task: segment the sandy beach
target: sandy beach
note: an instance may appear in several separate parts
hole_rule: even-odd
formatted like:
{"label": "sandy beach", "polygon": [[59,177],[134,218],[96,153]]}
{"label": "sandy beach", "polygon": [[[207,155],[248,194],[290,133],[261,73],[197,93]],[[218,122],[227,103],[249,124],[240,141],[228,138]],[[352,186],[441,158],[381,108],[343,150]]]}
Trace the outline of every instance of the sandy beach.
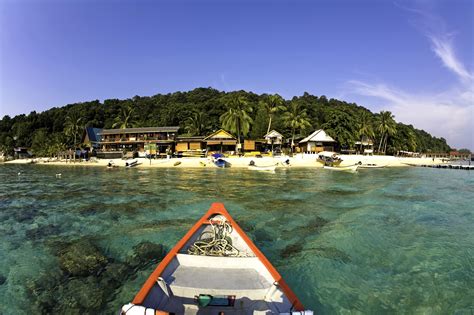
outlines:
{"label": "sandy beach", "polygon": [[[229,157],[225,159],[231,163],[231,167],[238,168],[247,168],[251,160],[254,161],[256,165],[261,166],[277,165],[277,167],[288,167],[284,161],[290,160],[290,167],[321,168],[322,164],[316,161],[316,154],[298,154],[292,157],[285,156],[275,157],[264,157],[260,158],[250,157]],[[428,165],[446,163],[440,159],[424,158],[414,158],[387,156],[382,156],[344,155],[339,155],[343,160],[340,166],[351,165],[361,162],[364,164],[375,164],[388,167],[404,167],[414,165]],[[182,158],[160,159],[153,159],[137,158],[138,163],[137,168],[197,168],[216,167],[212,162],[210,158]],[[34,159],[19,159],[5,162],[5,164],[26,164],[35,163],[36,165],[77,166],[104,167],[111,161],[118,167],[125,167],[127,160],[119,159],[93,159],[88,161],[78,160],[60,160],[44,158],[36,158]]]}

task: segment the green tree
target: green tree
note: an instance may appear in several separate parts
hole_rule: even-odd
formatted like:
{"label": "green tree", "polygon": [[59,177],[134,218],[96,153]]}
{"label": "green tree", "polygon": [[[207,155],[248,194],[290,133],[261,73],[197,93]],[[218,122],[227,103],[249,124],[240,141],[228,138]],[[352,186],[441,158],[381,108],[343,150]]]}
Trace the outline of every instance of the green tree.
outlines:
{"label": "green tree", "polygon": [[75,159],[75,152],[78,142],[77,144],[77,139],[82,133],[84,129],[83,119],[79,114],[78,112],[74,111],[75,112],[71,112],[68,116],[67,115],[65,120],[64,129],[65,135],[69,137],[72,141],[72,145],[74,150],[74,161]]}
{"label": "green tree", "polygon": [[468,155],[472,153],[471,152],[469,149],[465,148],[462,148],[458,150],[459,153]]}
{"label": "green tree", "polygon": [[201,111],[194,111],[191,116],[186,119],[185,122],[185,130],[191,135],[202,135],[209,131],[210,129],[209,120],[206,114]]}
{"label": "green tree", "polygon": [[118,128],[122,129],[129,128],[135,126],[136,122],[134,112],[134,108],[130,105],[128,105],[121,108],[119,115],[115,117],[114,122],[112,126],[112,128]]}
{"label": "green tree", "polygon": [[12,156],[14,153],[14,142],[15,142],[12,136],[11,136],[7,133],[1,133],[0,136],[0,152],[1,152],[6,156]]}
{"label": "green tree", "polygon": [[271,129],[272,121],[274,114],[275,114],[286,109],[284,105],[284,100],[280,95],[276,94],[274,95],[269,95],[265,96],[263,100],[260,101],[260,103],[265,109],[267,113],[268,117],[268,122],[267,133],[269,133]]}
{"label": "green tree", "polygon": [[294,142],[296,131],[303,131],[312,126],[308,118],[306,110],[301,108],[300,104],[296,102],[292,101],[289,105],[286,111],[283,113],[282,118],[284,122],[285,126],[291,128],[292,140],[291,145],[293,153],[294,146]]}
{"label": "green tree", "polygon": [[357,134],[361,142],[361,148],[360,148],[362,151],[362,142],[364,137],[371,139],[375,136],[374,129],[373,130],[372,116],[369,112],[363,111],[359,117],[357,124]]}
{"label": "green tree", "polygon": [[32,138],[32,143],[31,148],[35,155],[38,156],[47,156],[50,143],[49,142],[49,137],[46,129],[45,128],[41,128],[36,130]]}
{"label": "green tree", "polygon": [[220,120],[222,128],[230,131],[237,135],[238,147],[238,151],[241,151],[241,134],[244,138],[247,135],[250,129],[250,125],[253,123],[253,119],[249,115],[253,110],[249,104],[246,98],[240,95],[232,95],[227,103],[227,111],[220,116]]}
{"label": "green tree", "polygon": [[333,109],[328,112],[326,118],[326,122],[322,124],[321,128],[323,129],[332,137],[343,146],[353,147],[357,134],[356,125],[356,121],[354,117],[350,114],[346,112],[337,109]]}
{"label": "green tree", "polygon": [[396,127],[396,123],[394,119],[394,117],[390,111],[381,111],[378,117],[377,124],[377,128],[381,135],[381,139],[379,143],[378,153],[379,151],[380,153],[383,146],[385,154],[386,150],[388,137],[393,135],[396,134],[397,129]]}

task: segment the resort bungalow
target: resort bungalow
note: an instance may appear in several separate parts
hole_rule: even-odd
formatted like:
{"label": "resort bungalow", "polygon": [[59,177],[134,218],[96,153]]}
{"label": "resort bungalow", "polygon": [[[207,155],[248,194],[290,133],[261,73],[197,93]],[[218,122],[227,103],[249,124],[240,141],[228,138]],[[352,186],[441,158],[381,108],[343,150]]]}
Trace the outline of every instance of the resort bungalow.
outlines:
{"label": "resort bungalow", "polygon": [[283,143],[283,135],[282,135],[278,132],[276,130],[272,130],[264,136],[264,138],[266,142],[267,145],[271,145],[271,150],[273,153],[274,147],[274,146],[279,147],[281,150],[281,146]]}
{"label": "resort bungalow", "polygon": [[362,141],[357,141],[355,142],[356,148],[360,149],[360,151],[359,153],[366,155],[373,155],[374,151],[373,146],[373,141],[369,138],[365,136],[363,136],[361,140]]}
{"label": "resort bungalow", "polygon": [[145,155],[145,144],[156,144],[156,154],[165,156],[168,153],[173,150],[179,126],[171,126],[169,127],[153,127],[135,128],[113,129],[104,129],[98,133],[101,137],[100,144],[101,152],[122,152],[126,151],[133,152],[138,152],[139,155]]}
{"label": "resort bungalow", "polygon": [[176,142],[175,151],[178,156],[183,157],[200,157],[204,156],[205,147],[204,136],[183,136],[185,135],[176,137]]}
{"label": "resort bungalow", "polygon": [[317,153],[323,151],[334,151],[334,146],[336,142],[333,138],[326,134],[325,130],[319,129],[314,132],[310,135],[300,141],[298,145],[301,152],[310,153]]}
{"label": "resort bungalow", "polygon": [[206,137],[203,141],[205,142],[208,154],[217,153],[223,153],[234,154],[236,151],[237,139],[228,132],[222,129],[221,129]]}
{"label": "resort bungalow", "polygon": [[95,149],[97,149],[96,150],[100,148],[100,132],[103,130],[99,128],[87,127],[86,127],[83,134],[82,141],[83,146],[88,148]]}
{"label": "resort bungalow", "polygon": [[14,150],[14,157],[18,159],[21,159],[28,158],[32,157],[32,153],[28,148],[24,147],[15,147]]}

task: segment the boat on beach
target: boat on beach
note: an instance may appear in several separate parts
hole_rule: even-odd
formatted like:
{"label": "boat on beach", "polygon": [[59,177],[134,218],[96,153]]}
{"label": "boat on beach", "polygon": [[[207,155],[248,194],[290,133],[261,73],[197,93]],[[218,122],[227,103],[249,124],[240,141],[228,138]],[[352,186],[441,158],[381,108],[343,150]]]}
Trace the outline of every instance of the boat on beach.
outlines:
{"label": "boat on beach", "polygon": [[317,162],[319,162],[325,165],[334,166],[340,165],[343,160],[335,153],[325,152],[321,152],[323,153],[318,154],[317,158]]}
{"label": "boat on beach", "polygon": [[140,162],[139,164],[137,160],[127,160],[125,163],[125,167],[130,168],[135,167],[141,164]]}
{"label": "boat on beach", "polygon": [[171,250],[148,278],[131,303],[124,305],[121,310],[121,315],[150,314],[287,314],[300,314],[313,315],[312,311],[306,310],[278,272],[233,219],[227,211],[222,203],[214,203],[206,213]]}
{"label": "boat on beach", "polygon": [[261,171],[274,172],[276,168],[276,165],[272,165],[260,166],[256,165],[254,161],[253,160],[249,162],[248,169],[250,170],[257,171]]}
{"label": "boat on beach", "polygon": [[388,165],[373,164],[375,163],[370,163],[366,164],[361,164],[360,163],[359,168],[369,169],[367,168],[384,168]]}
{"label": "boat on beach", "polygon": [[276,168],[276,165],[262,166],[253,165],[249,165],[248,168],[249,170],[256,171],[261,171],[274,172]]}
{"label": "boat on beach", "polygon": [[322,167],[325,169],[336,171],[343,171],[352,172],[356,172],[359,166],[358,164],[354,164],[356,165],[340,166],[330,166],[326,165]]}
{"label": "boat on beach", "polygon": [[210,156],[212,157],[212,161],[214,164],[216,166],[220,168],[226,168],[231,167],[231,163],[227,161],[224,159],[224,155],[219,153],[217,153]]}

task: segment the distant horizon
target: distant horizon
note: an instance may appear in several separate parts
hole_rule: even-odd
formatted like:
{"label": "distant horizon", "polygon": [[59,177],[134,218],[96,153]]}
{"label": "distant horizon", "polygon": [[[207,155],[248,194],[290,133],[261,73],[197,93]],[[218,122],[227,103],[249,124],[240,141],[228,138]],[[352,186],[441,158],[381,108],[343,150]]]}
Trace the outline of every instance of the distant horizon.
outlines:
{"label": "distant horizon", "polygon": [[186,0],[151,2],[146,0],[117,2],[80,0],[72,2],[45,1],[0,1],[0,117],[41,112],[54,107],[97,100],[133,98],[187,91],[200,87],[209,87],[226,92],[243,90],[259,94],[278,94],[287,99],[307,93],[357,104],[374,112],[391,111],[396,120],[445,139],[452,147],[474,149],[474,2],[466,0],[403,1],[391,2],[368,0],[356,3],[344,0],[319,2],[278,0],[271,2],[260,0],[251,2],[233,0],[223,3],[212,0],[194,2]]}

